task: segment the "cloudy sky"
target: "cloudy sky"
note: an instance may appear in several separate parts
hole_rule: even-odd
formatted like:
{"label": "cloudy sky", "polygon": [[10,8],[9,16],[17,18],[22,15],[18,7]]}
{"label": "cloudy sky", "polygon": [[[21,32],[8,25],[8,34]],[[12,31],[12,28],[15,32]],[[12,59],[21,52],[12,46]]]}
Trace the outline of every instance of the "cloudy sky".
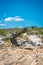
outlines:
{"label": "cloudy sky", "polygon": [[22,27],[27,27],[32,26],[43,27],[43,0],[0,0],[0,29],[5,28],[14,28],[17,27],[15,28]]}

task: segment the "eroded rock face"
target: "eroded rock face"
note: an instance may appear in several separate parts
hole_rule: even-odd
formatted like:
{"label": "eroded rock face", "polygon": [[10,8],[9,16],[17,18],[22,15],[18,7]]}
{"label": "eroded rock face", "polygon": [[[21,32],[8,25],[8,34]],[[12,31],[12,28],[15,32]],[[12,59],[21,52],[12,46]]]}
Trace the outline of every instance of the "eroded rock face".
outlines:
{"label": "eroded rock face", "polygon": [[17,48],[16,49],[12,48],[7,48],[9,47],[2,49],[0,51],[0,65],[43,65],[43,48],[41,49],[30,50]]}

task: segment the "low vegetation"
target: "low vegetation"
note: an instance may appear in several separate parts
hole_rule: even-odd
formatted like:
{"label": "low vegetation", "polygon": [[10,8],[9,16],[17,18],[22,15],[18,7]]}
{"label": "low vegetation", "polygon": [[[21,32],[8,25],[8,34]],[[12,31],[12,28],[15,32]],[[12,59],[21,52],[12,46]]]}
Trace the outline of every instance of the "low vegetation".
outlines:
{"label": "low vegetation", "polygon": [[[22,28],[14,28],[12,29],[0,29],[0,34],[5,35],[9,33],[13,33],[12,34],[16,32],[20,32],[24,29]],[[35,28],[31,27],[33,28],[27,28],[27,32],[30,33],[32,31],[36,31],[32,33],[35,34],[33,33],[38,34],[43,34],[43,28]]]}
{"label": "low vegetation", "polygon": [[10,38],[3,38],[5,39],[1,39],[6,42],[7,42],[8,47],[11,47],[12,45],[11,40],[10,42]]}

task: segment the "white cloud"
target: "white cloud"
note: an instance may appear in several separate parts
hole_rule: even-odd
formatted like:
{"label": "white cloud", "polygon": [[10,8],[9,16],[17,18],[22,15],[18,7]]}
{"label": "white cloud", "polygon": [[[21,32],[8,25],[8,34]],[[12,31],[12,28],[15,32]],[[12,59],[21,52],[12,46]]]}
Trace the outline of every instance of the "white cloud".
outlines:
{"label": "white cloud", "polygon": [[19,16],[15,16],[14,19],[16,21],[24,21],[24,19]]}
{"label": "white cloud", "polygon": [[5,21],[12,21],[14,19],[11,17],[7,17],[9,18],[5,18]]}
{"label": "white cloud", "polygon": [[14,16],[16,17],[11,17],[5,18],[5,21],[9,22],[12,21],[24,21],[24,19],[19,16]]}
{"label": "white cloud", "polygon": [[5,26],[7,24],[0,24],[0,26]]}

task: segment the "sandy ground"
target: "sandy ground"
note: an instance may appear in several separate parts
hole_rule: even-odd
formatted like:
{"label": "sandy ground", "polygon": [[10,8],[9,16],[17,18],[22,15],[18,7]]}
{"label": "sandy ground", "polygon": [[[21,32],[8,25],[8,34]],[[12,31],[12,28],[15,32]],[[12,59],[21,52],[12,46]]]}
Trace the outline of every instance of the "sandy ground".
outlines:
{"label": "sandy ground", "polygon": [[0,65],[43,65],[43,48],[39,49],[29,50],[30,49],[25,49],[15,48],[11,48],[7,47],[0,50]]}

